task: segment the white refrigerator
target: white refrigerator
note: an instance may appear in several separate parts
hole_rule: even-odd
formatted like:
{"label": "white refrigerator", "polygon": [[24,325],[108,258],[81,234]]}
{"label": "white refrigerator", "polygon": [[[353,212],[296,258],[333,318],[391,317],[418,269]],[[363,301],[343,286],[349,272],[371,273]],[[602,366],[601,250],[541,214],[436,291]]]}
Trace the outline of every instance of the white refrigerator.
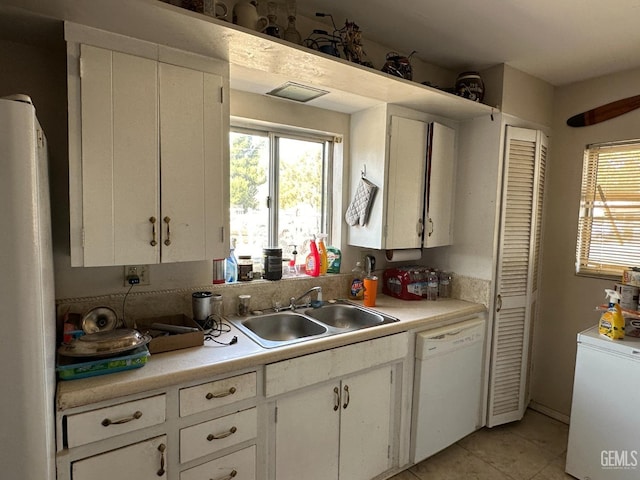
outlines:
{"label": "white refrigerator", "polygon": [[613,340],[600,336],[595,326],[578,334],[578,342],[566,464],[566,472],[580,480],[640,480],[640,339],[627,337],[623,340]]}
{"label": "white refrigerator", "polygon": [[36,117],[35,109],[28,97],[19,95],[0,99],[0,324],[2,328],[0,336],[0,474],[2,478],[21,480],[55,480],[55,310],[50,207],[46,141]]}

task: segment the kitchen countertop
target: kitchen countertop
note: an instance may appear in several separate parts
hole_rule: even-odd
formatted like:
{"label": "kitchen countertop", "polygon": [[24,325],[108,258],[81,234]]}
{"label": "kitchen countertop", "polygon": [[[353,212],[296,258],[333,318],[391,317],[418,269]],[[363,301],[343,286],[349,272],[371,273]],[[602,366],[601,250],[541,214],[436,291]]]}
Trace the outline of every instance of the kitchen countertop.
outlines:
{"label": "kitchen countertop", "polygon": [[435,302],[423,301],[405,301],[379,294],[374,309],[395,317],[401,321],[388,324],[302,342],[277,348],[265,349],[231,325],[231,330],[216,339],[227,343],[234,335],[238,337],[238,342],[230,346],[223,346],[211,341],[205,341],[205,345],[152,355],[143,368],[83,379],[58,381],[56,405],[58,411],[125,396],[163,388],[173,385],[199,380],[204,381],[208,378],[295,357],[409,330],[433,328],[448,324],[457,318],[485,311],[484,305],[453,299],[441,299]]}

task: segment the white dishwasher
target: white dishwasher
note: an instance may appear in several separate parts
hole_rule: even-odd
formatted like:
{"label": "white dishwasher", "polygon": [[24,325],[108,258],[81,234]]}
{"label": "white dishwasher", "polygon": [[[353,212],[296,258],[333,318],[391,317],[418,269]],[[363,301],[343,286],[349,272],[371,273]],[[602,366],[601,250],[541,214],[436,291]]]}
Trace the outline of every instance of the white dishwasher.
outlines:
{"label": "white dishwasher", "polygon": [[412,461],[417,463],[449,446],[482,426],[482,392],[485,326],[485,319],[475,318],[444,327],[419,333],[416,338],[416,355],[412,417],[411,451]]}

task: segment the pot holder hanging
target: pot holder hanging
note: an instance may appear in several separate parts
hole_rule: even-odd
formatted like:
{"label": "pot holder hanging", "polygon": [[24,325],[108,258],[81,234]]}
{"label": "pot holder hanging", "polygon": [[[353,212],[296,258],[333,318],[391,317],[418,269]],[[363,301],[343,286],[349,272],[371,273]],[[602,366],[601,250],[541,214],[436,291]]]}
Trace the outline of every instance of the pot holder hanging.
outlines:
{"label": "pot holder hanging", "polygon": [[366,225],[373,200],[378,187],[364,177],[362,177],[359,182],[354,196],[345,213],[345,221],[351,226],[359,225],[362,226]]}

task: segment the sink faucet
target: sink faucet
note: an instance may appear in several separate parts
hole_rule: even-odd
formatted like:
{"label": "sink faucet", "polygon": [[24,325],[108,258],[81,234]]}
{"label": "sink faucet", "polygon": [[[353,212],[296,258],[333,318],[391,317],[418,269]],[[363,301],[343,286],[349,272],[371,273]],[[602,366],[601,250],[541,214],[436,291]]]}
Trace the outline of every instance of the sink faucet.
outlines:
{"label": "sink faucet", "polygon": [[298,297],[291,297],[289,309],[294,310],[301,306],[308,306],[311,304],[307,303],[300,305],[295,304],[301,300],[315,291],[317,292],[317,301],[320,302],[322,301],[322,290],[321,286],[316,286],[309,289]]}

